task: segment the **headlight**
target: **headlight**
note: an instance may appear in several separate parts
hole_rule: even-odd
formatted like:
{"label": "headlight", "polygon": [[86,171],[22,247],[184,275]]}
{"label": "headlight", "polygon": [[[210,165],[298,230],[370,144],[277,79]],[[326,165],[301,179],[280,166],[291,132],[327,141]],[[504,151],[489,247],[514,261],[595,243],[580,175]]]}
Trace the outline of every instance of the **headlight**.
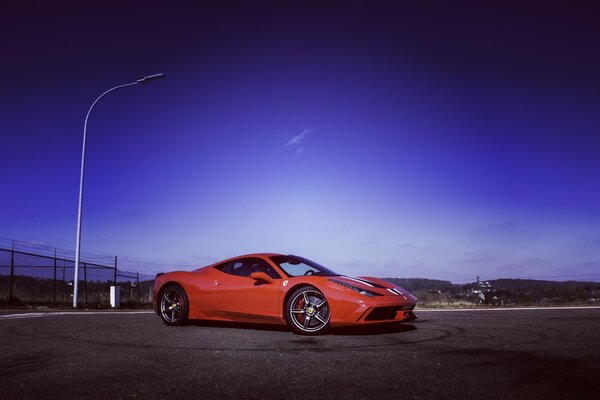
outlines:
{"label": "headlight", "polygon": [[341,281],[334,279],[328,279],[332,282],[340,285],[359,293],[368,297],[381,296],[381,294],[360,288]]}

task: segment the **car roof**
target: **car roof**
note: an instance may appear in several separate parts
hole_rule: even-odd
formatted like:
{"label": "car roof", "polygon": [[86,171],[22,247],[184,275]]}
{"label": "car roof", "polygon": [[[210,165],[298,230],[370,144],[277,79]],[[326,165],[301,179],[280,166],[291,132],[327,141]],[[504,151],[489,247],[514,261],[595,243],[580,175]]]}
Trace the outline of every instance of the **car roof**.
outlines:
{"label": "car roof", "polygon": [[212,267],[219,264],[231,261],[238,259],[253,257],[264,258],[276,256],[281,256],[285,254],[277,253],[249,253],[251,254],[246,254],[233,257],[219,261],[209,265],[198,268],[198,270],[200,269]]}

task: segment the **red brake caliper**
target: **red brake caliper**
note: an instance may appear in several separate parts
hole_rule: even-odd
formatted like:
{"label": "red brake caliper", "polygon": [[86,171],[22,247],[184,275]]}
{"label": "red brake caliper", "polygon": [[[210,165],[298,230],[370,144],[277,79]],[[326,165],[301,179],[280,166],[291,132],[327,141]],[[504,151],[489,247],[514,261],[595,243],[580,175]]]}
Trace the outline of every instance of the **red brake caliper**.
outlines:
{"label": "red brake caliper", "polygon": [[[304,298],[303,296],[300,300],[300,308],[302,309],[306,306]],[[301,315],[302,318],[300,322],[301,322],[303,325],[306,318],[305,314],[303,312]]]}

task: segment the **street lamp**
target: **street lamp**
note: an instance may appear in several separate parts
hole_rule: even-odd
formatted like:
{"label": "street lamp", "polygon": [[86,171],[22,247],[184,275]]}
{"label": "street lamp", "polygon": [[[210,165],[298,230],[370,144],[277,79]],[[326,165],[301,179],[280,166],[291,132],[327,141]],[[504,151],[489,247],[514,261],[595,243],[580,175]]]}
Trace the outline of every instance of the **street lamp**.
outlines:
{"label": "street lamp", "polygon": [[164,73],[159,73],[157,74],[149,75],[138,79],[134,82],[124,84],[116,86],[102,93],[92,104],[87,113],[84,124],[83,141],[80,181],[78,211],[77,228],[76,248],[74,278],[73,307],[76,308],[78,301],[78,274],[80,255],[81,224],[82,220],[83,189],[84,181],[85,154],[86,150],[87,124],[92,110],[102,97],[115,90],[134,85],[148,83],[153,80],[164,78]]}

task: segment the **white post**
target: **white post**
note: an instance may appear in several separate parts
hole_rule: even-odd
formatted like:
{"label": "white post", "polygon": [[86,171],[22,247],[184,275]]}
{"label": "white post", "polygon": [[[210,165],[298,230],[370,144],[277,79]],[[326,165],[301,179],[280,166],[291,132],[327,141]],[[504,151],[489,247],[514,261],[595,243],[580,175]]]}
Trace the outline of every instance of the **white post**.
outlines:
{"label": "white post", "polygon": [[110,289],[110,300],[111,308],[119,308],[120,306],[120,286],[112,286],[111,284]]}

